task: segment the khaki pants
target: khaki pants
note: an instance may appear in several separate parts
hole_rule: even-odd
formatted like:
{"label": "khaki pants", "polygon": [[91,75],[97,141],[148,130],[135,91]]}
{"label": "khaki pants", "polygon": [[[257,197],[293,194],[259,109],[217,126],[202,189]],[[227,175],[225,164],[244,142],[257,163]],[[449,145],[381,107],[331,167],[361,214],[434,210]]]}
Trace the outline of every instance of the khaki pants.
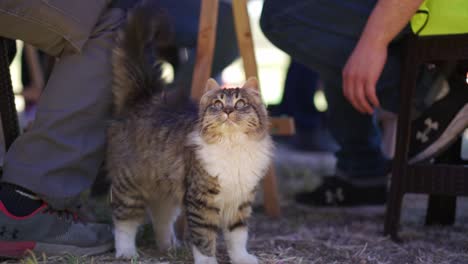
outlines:
{"label": "khaki pants", "polygon": [[123,21],[123,12],[119,9],[109,9],[107,0],[0,0],[0,36],[24,40],[51,55],[59,57],[38,104],[36,118],[30,130],[19,137],[5,155],[4,174],[2,180],[22,186],[43,196],[54,198],[67,198],[75,196],[92,184],[104,156],[106,121],[109,117],[111,102],[111,53],[114,43],[114,34]]}

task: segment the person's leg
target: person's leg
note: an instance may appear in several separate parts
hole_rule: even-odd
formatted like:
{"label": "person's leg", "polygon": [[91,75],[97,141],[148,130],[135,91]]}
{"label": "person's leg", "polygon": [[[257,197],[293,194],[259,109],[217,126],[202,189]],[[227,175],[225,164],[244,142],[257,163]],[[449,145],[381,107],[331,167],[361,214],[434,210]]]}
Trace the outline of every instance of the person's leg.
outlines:
{"label": "person's leg", "polygon": [[[325,114],[318,111],[314,102],[314,98],[319,81],[319,77],[318,73],[310,69],[306,66],[293,60],[292,60],[288,68],[284,88],[283,97],[281,103],[270,108],[271,115],[288,115],[294,118],[296,128],[296,132],[293,136],[284,139],[284,143],[296,150],[304,151],[323,152],[334,152],[337,148],[336,144],[330,135],[324,123]],[[281,137],[279,140],[283,141]]]}
{"label": "person's leg", "polygon": [[99,18],[101,13],[107,6],[109,0],[81,1],[49,1],[27,0],[8,0],[0,2],[0,10],[1,24],[0,35],[12,39],[20,39],[42,50],[48,54],[54,56],[58,56],[64,52],[70,51],[75,52],[79,52],[87,41]]}
{"label": "person's leg", "polygon": [[[107,1],[86,0],[61,2],[26,0],[24,1],[0,1],[0,36],[30,41],[38,47],[52,55],[60,57],[39,102],[37,117],[31,129],[16,140],[9,150],[5,159],[3,179],[0,185],[0,225],[4,228],[5,234],[10,234],[14,231],[16,235],[0,237],[0,256],[20,257],[27,249],[40,253],[61,254],[68,252],[76,255],[95,254],[107,251],[112,247],[112,233],[109,225],[90,223],[85,224],[74,215],[65,211],[56,211],[52,197],[62,201],[77,195],[91,184],[103,159],[105,139],[105,123],[110,113],[111,93],[111,54],[116,30],[123,21],[123,13],[119,10],[106,8]],[[44,196],[49,203],[43,201]]]}
{"label": "person's leg", "polygon": [[[193,71],[195,63],[196,48],[197,42],[201,1],[197,0],[180,0],[176,1],[170,0],[161,0],[159,3],[161,7],[166,8],[174,24],[176,46],[188,48],[188,59],[184,64],[180,65],[180,69],[176,72],[175,81],[175,86],[190,90]],[[220,1],[219,5],[217,29],[216,34],[216,42],[212,67],[212,76],[216,76],[238,56],[238,52],[237,43],[231,4]]]}
{"label": "person's leg", "polygon": [[325,113],[319,112],[315,105],[314,100],[320,80],[317,72],[298,62],[294,62],[292,66],[293,75],[291,83],[286,82],[285,90],[290,90],[290,103],[292,108],[292,112],[296,125],[296,133],[292,138],[291,143],[296,149],[308,151],[329,152],[335,152],[338,148],[336,142],[331,136],[325,121]]}
{"label": "person's leg", "polygon": [[[375,116],[362,115],[353,108],[344,97],[342,91],[342,70],[357,41],[370,13],[377,0],[355,0],[351,1],[339,0],[304,0],[292,1],[266,0],[261,19],[261,26],[265,34],[275,45],[284,50],[301,63],[317,71],[325,84],[325,91],[329,105],[328,113],[329,119],[328,125],[340,148],[336,153],[337,161],[335,177],[325,177],[321,186],[314,191],[303,196],[299,193],[296,199],[302,202],[323,205],[351,205],[377,203],[384,203],[386,196],[386,175],[389,169],[389,163],[380,150],[381,137]],[[398,43],[393,43],[389,49],[387,63],[377,85],[377,92],[384,108],[394,110],[397,98],[400,66],[400,55]]]}
{"label": "person's leg", "polygon": [[[89,34],[89,39],[78,52],[73,51],[77,44],[66,39],[72,32],[61,35],[45,21],[41,24],[34,23],[26,26],[24,32],[20,26],[17,31],[5,33],[11,38],[30,39],[35,25],[45,41],[36,43],[38,47],[55,55],[62,54],[55,67],[45,88],[38,105],[36,118],[30,130],[19,137],[11,147],[5,158],[3,181],[17,184],[45,197],[60,198],[76,196],[91,184],[103,159],[104,152],[106,121],[110,114],[111,94],[111,51],[114,44],[114,33],[124,17],[119,9],[111,9],[102,15],[94,28]],[[15,22],[19,25],[23,25],[25,17],[12,15],[1,15],[0,20],[2,25]],[[99,17],[100,10],[96,10],[95,16]],[[43,2],[43,9],[49,7]],[[52,7],[50,13],[55,14]],[[6,12],[11,10],[2,9]]]}
{"label": "person's leg", "polygon": [[[337,154],[337,171],[353,183],[364,185],[381,185],[386,183],[387,162],[380,150],[380,133],[374,117],[360,114],[349,104],[342,94],[341,79],[341,72],[347,59],[355,45],[362,29],[376,1],[372,0],[363,1],[321,0],[287,2],[276,0],[265,0],[261,21],[262,28],[267,37],[276,45],[287,52],[295,59],[318,72],[325,82],[325,90],[329,104],[330,129],[341,147]],[[388,61],[378,84],[379,94],[382,100],[395,99],[395,95],[382,97],[382,93],[397,91],[399,75],[399,50],[392,47],[389,51]]]}
{"label": "person's leg", "polygon": [[318,128],[320,124],[320,113],[315,106],[313,99],[315,94],[318,83],[318,74],[305,66],[293,60],[292,60],[287,72],[284,88],[283,99],[281,104],[284,109],[286,114],[292,115],[295,119],[296,127],[305,130],[312,130]]}

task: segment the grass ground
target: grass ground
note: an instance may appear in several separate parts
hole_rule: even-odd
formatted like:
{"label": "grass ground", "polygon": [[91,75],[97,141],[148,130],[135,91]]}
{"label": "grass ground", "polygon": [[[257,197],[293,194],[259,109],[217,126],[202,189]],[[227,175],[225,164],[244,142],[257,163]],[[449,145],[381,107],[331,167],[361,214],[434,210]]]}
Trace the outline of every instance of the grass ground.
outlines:
{"label": "grass ground", "polygon": [[[270,219],[257,209],[250,224],[251,234],[249,244],[249,250],[258,256],[261,262],[267,264],[283,264],[316,263],[330,264],[334,263],[365,264],[382,264],[386,263],[405,264],[464,264],[468,263],[468,200],[461,200],[457,217],[457,223],[451,227],[427,227],[423,225],[425,198],[421,196],[408,196],[405,201],[405,208],[402,218],[402,229],[400,233],[403,243],[396,243],[382,235],[384,215],[384,207],[360,207],[344,209],[308,208],[300,206],[291,202],[284,204],[282,217],[278,219]],[[162,256],[158,255],[154,250],[154,244],[150,228],[144,228],[139,239],[140,257],[132,260],[118,260],[114,258],[112,252],[101,256],[82,258],[72,256],[44,258],[36,255],[36,262],[31,257],[18,261],[6,261],[2,263],[112,263],[170,263],[179,264],[192,263],[191,253],[186,246]],[[222,241],[220,241],[218,260],[222,263],[229,263]]]}
{"label": "grass ground", "polygon": [[[402,216],[402,226],[400,234],[403,243],[396,243],[383,235],[384,206],[368,207],[359,207],[343,209],[335,208],[316,208],[304,207],[294,203],[290,198],[292,192],[305,186],[311,188],[320,180],[316,175],[329,172],[334,163],[332,156],[283,153],[277,156],[277,165],[283,198],[282,215],[280,219],[272,219],[263,214],[261,207],[257,207],[250,225],[249,251],[257,255],[263,264],[430,264],[468,264],[468,198],[459,198],[455,225],[450,227],[434,226],[424,226],[424,219],[426,204],[426,197],[421,195],[406,195],[404,202]],[[159,255],[155,252],[152,231],[148,226],[141,230],[138,241],[141,257],[130,260],[121,260],[113,258],[113,252],[99,256],[85,258],[72,256],[56,257],[31,256],[21,260],[6,260],[0,263],[68,263],[72,264],[91,263],[165,263],[184,264],[193,263],[191,253],[186,245],[164,255]],[[224,244],[221,240],[217,256],[220,263],[229,263]],[[95,207],[94,210],[101,212],[101,219],[109,212],[103,207]]]}

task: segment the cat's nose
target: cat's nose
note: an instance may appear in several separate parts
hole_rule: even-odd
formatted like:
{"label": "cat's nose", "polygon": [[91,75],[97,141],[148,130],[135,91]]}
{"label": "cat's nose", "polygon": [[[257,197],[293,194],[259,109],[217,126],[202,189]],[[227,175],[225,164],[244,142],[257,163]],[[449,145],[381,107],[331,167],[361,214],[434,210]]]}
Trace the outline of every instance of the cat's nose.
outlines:
{"label": "cat's nose", "polygon": [[231,113],[235,110],[234,109],[230,107],[225,107],[224,110],[225,113],[229,115]]}

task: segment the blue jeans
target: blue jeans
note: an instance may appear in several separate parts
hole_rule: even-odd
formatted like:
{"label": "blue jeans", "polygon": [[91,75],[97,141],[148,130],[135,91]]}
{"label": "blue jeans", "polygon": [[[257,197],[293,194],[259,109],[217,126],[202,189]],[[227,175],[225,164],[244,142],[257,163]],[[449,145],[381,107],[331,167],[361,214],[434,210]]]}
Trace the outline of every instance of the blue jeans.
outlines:
{"label": "blue jeans", "polygon": [[[278,47],[288,53],[295,60],[318,72],[325,84],[325,91],[329,106],[329,126],[332,134],[340,146],[340,150],[336,153],[337,161],[337,174],[343,175],[356,184],[378,184],[385,183],[388,161],[380,150],[381,134],[375,116],[363,115],[356,111],[343,95],[342,90],[342,70],[346,62],[357,42],[369,15],[377,1],[373,0],[294,0],[290,1],[276,0],[265,0],[260,23],[264,34]],[[400,43],[396,39],[389,47],[387,63],[377,85],[378,96],[384,108],[395,111],[397,105],[400,68]]]}
{"label": "blue jeans", "polygon": [[286,114],[292,116],[294,119],[297,131],[312,131],[321,129],[322,118],[323,114],[319,112],[315,106],[313,99],[318,86],[319,78],[318,73],[299,63],[293,60],[290,64],[288,69],[284,87],[283,97],[281,102],[276,110],[279,114]]}

